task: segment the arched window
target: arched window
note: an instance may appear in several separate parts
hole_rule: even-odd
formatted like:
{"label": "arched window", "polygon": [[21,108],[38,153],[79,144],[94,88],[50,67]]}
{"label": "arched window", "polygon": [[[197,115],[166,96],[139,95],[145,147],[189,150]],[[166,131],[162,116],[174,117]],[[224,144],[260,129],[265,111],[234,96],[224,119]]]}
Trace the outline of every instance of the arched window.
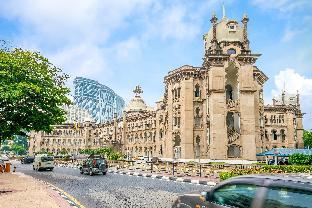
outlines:
{"label": "arched window", "polygon": [[282,141],[283,143],[285,141],[286,137],[285,131],[286,130],[282,129],[281,128],[280,133]]}
{"label": "arched window", "polygon": [[195,147],[194,146],[195,153],[195,158],[200,158],[200,138],[198,135],[195,140],[195,145],[194,143]]}
{"label": "arched window", "polygon": [[196,83],[194,94],[195,97],[200,97],[200,86],[197,84]]}
{"label": "arched window", "polygon": [[233,89],[231,85],[227,84],[225,87],[226,91],[226,100],[233,100]]}
{"label": "arched window", "polygon": [[228,129],[233,130],[234,128],[234,114],[232,112],[228,112],[226,118],[226,122]]}
{"label": "arched window", "polygon": [[231,48],[227,50],[227,54],[229,55],[234,54],[236,54],[236,50],[233,48]]}
{"label": "arched window", "polygon": [[271,132],[272,132],[272,138],[273,140],[277,140],[278,134],[277,136],[277,132],[274,128]]}
{"label": "arched window", "polygon": [[200,108],[197,107],[195,111],[195,127],[200,127],[201,123],[201,119],[199,113],[200,115]]}

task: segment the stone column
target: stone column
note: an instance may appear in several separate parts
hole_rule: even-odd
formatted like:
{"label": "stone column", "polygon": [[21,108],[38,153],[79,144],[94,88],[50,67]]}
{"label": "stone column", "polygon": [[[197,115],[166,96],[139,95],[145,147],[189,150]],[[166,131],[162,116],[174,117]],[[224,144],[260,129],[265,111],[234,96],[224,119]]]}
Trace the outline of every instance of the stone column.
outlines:
{"label": "stone column", "polygon": [[181,101],[181,126],[180,130],[181,134],[181,157],[185,159],[193,159],[194,157],[193,141],[194,135],[193,136],[194,122],[194,116],[193,93],[194,89],[193,84],[193,78],[191,77],[187,80],[183,80],[183,82],[181,82],[181,96],[182,94]]}
{"label": "stone column", "polygon": [[209,69],[209,101],[210,128],[210,159],[227,159],[227,140],[226,117],[227,107],[226,109],[225,86],[225,72],[224,67],[218,66]]}
{"label": "stone column", "polygon": [[258,112],[258,106],[255,106],[255,92],[253,80],[253,65],[242,65],[240,71],[240,108],[241,130],[242,152],[242,158],[248,160],[256,160],[256,132],[255,125],[256,127],[255,120],[256,118],[255,113],[256,109]]}

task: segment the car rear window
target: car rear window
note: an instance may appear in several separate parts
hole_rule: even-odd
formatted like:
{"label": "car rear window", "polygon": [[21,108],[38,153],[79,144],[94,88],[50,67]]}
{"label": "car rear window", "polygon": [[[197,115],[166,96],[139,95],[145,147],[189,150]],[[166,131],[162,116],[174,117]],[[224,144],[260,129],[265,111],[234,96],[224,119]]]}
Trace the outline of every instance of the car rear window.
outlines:
{"label": "car rear window", "polygon": [[42,162],[53,161],[53,157],[42,157],[41,160]]}
{"label": "car rear window", "polygon": [[264,207],[269,208],[311,208],[312,206],[312,192],[310,192],[302,190],[292,189],[281,187],[271,187],[268,189],[267,196],[265,202]]}

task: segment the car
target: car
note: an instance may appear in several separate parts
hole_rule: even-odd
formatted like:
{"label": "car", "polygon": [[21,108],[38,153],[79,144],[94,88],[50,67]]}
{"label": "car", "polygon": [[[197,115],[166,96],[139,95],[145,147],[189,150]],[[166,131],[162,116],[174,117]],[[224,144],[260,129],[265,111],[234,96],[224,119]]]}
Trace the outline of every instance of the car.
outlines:
{"label": "car", "polygon": [[10,161],[9,160],[9,157],[7,155],[3,154],[2,154],[0,158],[2,160],[6,162]]}
{"label": "car", "polygon": [[98,174],[101,173],[104,175],[106,175],[108,170],[108,165],[107,161],[103,157],[95,155],[91,155],[87,160],[83,161],[83,163],[81,167],[78,169],[80,169],[80,173],[82,174],[86,173],[93,177],[94,174]]}
{"label": "car", "polygon": [[140,164],[145,163],[149,161],[149,157],[147,156],[141,156],[137,158],[139,159],[135,161],[135,164]]}
{"label": "car", "polygon": [[25,156],[27,157],[23,157],[21,160],[21,164],[27,164],[35,162],[34,161],[34,157],[30,156]]}
{"label": "car", "polygon": [[44,170],[48,170],[52,171],[54,168],[54,157],[46,154],[39,154],[41,155],[36,155],[34,159],[33,166],[33,170],[38,170],[36,171]]}
{"label": "car", "polygon": [[174,203],[172,207],[177,208],[188,208],[193,207],[208,208],[221,208],[225,207],[238,208],[267,208],[271,207],[278,208],[307,208],[312,207],[312,182],[311,175],[285,175],[247,175],[235,177],[227,180],[217,185],[206,192],[198,193],[197,192],[180,195]]}

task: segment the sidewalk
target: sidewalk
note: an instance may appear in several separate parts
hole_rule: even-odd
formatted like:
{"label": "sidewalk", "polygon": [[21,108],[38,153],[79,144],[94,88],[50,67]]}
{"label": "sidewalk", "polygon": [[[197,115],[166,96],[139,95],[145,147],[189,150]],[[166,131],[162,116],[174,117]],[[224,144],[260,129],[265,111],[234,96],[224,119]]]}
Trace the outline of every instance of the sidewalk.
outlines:
{"label": "sidewalk", "polygon": [[67,208],[80,207],[71,203],[67,200],[61,197],[58,191],[54,190],[47,185],[33,178],[22,173],[16,172],[18,173],[6,173],[0,174],[0,207],[21,208],[29,207],[34,208]]}

